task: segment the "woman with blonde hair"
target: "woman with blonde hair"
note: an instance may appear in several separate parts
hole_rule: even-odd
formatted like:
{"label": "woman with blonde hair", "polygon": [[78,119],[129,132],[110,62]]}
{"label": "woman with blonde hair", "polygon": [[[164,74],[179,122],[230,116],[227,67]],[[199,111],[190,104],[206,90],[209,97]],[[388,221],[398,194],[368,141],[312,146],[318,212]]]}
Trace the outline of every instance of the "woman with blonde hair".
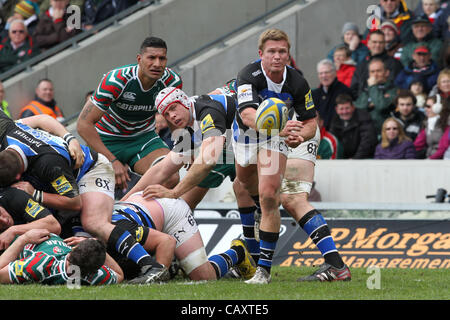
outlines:
{"label": "woman with blonde hair", "polygon": [[377,145],[374,158],[377,159],[416,159],[416,153],[414,145],[410,138],[406,135],[401,124],[394,118],[390,117],[385,120],[382,126],[381,138],[381,142]]}

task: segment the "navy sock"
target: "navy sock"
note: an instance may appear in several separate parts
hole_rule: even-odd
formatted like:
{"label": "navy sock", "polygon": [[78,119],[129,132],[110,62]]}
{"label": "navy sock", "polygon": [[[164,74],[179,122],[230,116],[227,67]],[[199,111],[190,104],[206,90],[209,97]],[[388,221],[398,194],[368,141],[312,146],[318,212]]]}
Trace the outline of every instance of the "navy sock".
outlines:
{"label": "navy sock", "polygon": [[115,226],[108,240],[108,248],[117,252],[131,260],[141,267],[149,265],[162,268],[162,265],[155,261],[142,246],[136,240],[127,230],[119,226]]}
{"label": "navy sock", "polygon": [[313,241],[316,245],[322,254],[325,260],[325,262],[337,268],[341,268],[345,265],[336,247],[328,226],[324,218],[316,209],[310,211],[301,218],[298,222],[300,226],[308,235]]}
{"label": "navy sock", "polygon": [[211,264],[215,270],[217,279],[223,277],[234,265],[238,264],[243,261],[245,254],[243,248],[235,246],[234,246],[223,253],[212,256],[207,259]]}
{"label": "navy sock", "polygon": [[260,257],[258,262],[258,266],[262,267],[270,273],[272,262],[273,257],[275,250],[276,245],[279,237],[279,232],[267,232],[260,229]]}
{"label": "navy sock", "polygon": [[254,226],[255,222],[254,217],[254,213],[256,209],[256,205],[251,207],[247,207],[239,208],[240,217],[243,230],[243,234],[249,251],[252,257],[257,264],[259,258],[260,250],[259,242],[255,240]]}

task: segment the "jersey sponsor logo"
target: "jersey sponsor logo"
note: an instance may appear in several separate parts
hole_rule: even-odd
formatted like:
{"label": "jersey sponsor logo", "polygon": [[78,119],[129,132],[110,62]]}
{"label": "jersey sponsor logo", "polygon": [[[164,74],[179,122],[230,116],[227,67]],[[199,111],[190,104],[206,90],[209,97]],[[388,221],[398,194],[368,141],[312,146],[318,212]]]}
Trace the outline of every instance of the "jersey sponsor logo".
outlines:
{"label": "jersey sponsor logo", "polygon": [[238,96],[237,94],[238,102],[239,104],[245,102],[251,101],[253,100],[252,89],[250,84],[245,84],[238,87]]}
{"label": "jersey sponsor logo", "polygon": [[259,68],[258,70],[253,72],[252,75],[254,77],[256,77],[262,73],[262,72]]}
{"label": "jersey sponsor logo", "polygon": [[155,111],[156,109],[154,106],[150,105],[136,105],[118,102],[117,101],[116,106],[119,108],[128,111]]}
{"label": "jersey sponsor logo", "polygon": [[54,254],[59,254],[63,252],[61,248],[57,246],[54,246],[52,250]]}
{"label": "jersey sponsor logo", "polygon": [[211,129],[215,128],[214,122],[212,118],[211,114],[209,114],[203,118],[200,125],[202,134],[203,134],[207,131]]}
{"label": "jersey sponsor logo", "polygon": [[136,93],[132,92],[126,92],[123,94],[123,98],[130,101],[135,101],[136,97]]}
{"label": "jersey sponsor logo", "polygon": [[136,229],[135,233],[135,237],[137,242],[140,242],[142,240],[143,236],[144,233],[143,228],[144,227],[140,226]]}
{"label": "jersey sponsor logo", "polygon": [[31,199],[29,199],[26,206],[25,210],[27,214],[31,216],[32,218],[36,218],[36,216],[45,208],[41,206],[38,203]]}
{"label": "jersey sponsor logo", "polygon": [[71,185],[68,181],[64,175],[63,175],[54,180],[52,183],[53,188],[56,190],[58,194],[63,195],[72,190],[73,190],[72,186]]}
{"label": "jersey sponsor logo", "polygon": [[17,261],[17,263],[15,265],[14,272],[16,276],[21,276],[23,275],[23,271],[24,261]]}
{"label": "jersey sponsor logo", "polygon": [[312,97],[311,90],[309,90],[307,94],[305,96],[305,106],[306,110],[310,110],[310,109],[314,108],[314,102]]}

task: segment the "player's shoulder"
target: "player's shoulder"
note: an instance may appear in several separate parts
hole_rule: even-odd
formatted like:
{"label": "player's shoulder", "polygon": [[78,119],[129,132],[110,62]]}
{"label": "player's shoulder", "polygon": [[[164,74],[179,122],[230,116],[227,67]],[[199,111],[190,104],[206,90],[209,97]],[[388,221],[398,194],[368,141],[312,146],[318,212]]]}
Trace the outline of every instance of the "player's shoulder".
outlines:
{"label": "player's shoulder", "polygon": [[248,64],[241,69],[238,74],[238,81],[243,79],[243,78],[249,80],[253,78],[257,78],[259,76],[263,75],[263,73],[261,67],[261,60],[259,59]]}
{"label": "player's shoulder", "polygon": [[124,83],[128,82],[132,79],[137,77],[137,64],[127,64],[129,65],[125,65],[118,67],[117,67],[111,70],[105,74],[106,77],[114,79],[115,82]]}
{"label": "player's shoulder", "polygon": [[174,70],[168,67],[166,67],[162,76],[160,79],[163,84],[167,87],[172,86],[170,87],[175,87],[182,88],[182,80],[180,75]]}
{"label": "player's shoulder", "polygon": [[309,89],[309,85],[307,81],[301,72],[293,67],[287,66],[287,75],[288,81],[292,81],[296,86],[305,87]]}

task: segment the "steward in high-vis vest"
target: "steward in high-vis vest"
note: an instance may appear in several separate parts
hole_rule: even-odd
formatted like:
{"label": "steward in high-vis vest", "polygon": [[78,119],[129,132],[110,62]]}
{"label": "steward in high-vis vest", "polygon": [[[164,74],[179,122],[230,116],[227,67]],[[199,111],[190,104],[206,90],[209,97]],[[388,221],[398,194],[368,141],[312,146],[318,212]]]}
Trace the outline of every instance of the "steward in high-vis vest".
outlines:
{"label": "steward in high-vis vest", "polygon": [[34,100],[30,101],[25,107],[23,107],[20,113],[19,118],[24,118],[40,114],[47,114],[58,120],[59,122],[63,122],[65,119],[63,114],[60,108],[56,105],[56,101],[54,99],[54,92],[53,85],[51,81],[47,79],[41,79],[38,84],[35,91],[36,95]]}

